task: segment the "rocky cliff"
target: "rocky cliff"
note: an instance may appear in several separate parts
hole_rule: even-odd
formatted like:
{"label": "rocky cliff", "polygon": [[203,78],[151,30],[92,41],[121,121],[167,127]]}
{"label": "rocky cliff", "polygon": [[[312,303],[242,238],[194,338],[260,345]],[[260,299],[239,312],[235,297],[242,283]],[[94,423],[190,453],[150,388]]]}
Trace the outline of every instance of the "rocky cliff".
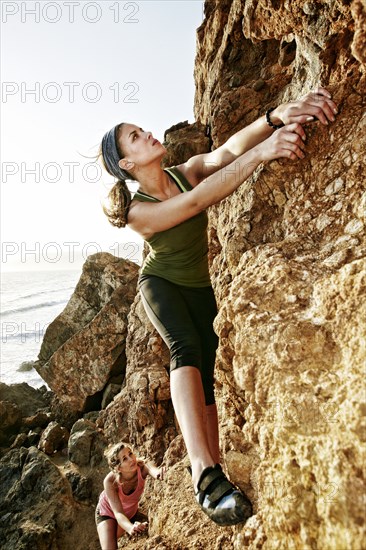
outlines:
{"label": "rocky cliff", "polygon": [[[302,96],[318,84],[328,87],[340,109],[336,122],[325,127],[318,122],[307,125],[307,157],[301,161],[275,161],[261,167],[237,192],[210,211],[210,251],[211,273],[219,306],[215,327],[220,339],[217,367],[217,391],[224,462],[231,478],[250,495],[256,512],[243,528],[217,530],[194,509],[189,481],[179,460],[179,436],[170,445],[165,460],[174,463],[166,488],[156,488],[151,503],[151,534],[162,535],[172,548],[194,548],[362,550],[364,546],[365,384],[365,213],[366,205],[365,182],[366,119],[365,76],[365,2],[231,0],[205,2],[205,20],[197,32],[196,83],[195,111],[198,128],[205,127],[213,149],[223,143],[229,136],[264,113],[267,108]],[[115,434],[119,410],[126,410],[123,433],[158,456],[176,433],[165,404],[161,383],[165,384],[159,337],[133,330],[146,324],[138,297],[130,314],[127,377],[131,386],[105,411],[102,423]],[[181,162],[189,155],[181,146],[178,154],[170,153],[170,161]],[[186,140],[187,127],[174,130],[174,143]],[[137,364],[143,362],[145,375],[135,380]],[[154,374],[161,369],[159,386]],[[202,132],[202,151],[207,136]],[[166,419],[161,429],[157,418]],[[139,407],[132,398],[138,394]],[[134,409],[128,414],[129,401]]]}
{"label": "rocky cliff", "polygon": [[[190,478],[184,468],[188,461],[170,403],[167,350],[145,316],[139,296],[135,296],[136,270],[103,255],[89,263],[68,311],[58,319],[50,338],[45,338],[40,355],[40,372],[56,381],[53,388],[70,414],[85,417],[65,427],[71,431],[65,460],[56,453],[63,445],[63,431],[52,451],[59,473],[32,446],[32,434],[15,441],[0,465],[7,478],[5,489],[23,533],[17,540],[15,525],[9,530],[12,541],[24,540],[23,549],[34,548],[69,548],[70,535],[76,548],[95,549],[95,532],[89,542],[76,523],[93,530],[93,506],[106,469],[100,454],[105,442],[128,439],[144,454],[168,465],[166,483],[149,482],[145,504],[149,512],[149,534],[136,541],[125,538],[120,543],[127,549],[206,550],[364,550],[366,414],[364,377],[366,356],[365,255],[366,186],[365,181],[366,123],[365,70],[366,1],[206,0],[204,20],[197,33],[195,125],[178,124],[166,133],[170,165],[215,147],[274,105],[299,98],[320,83],[331,91],[340,111],[336,121],[325,128],[318,121],[307,125],[306,159],[299,161],[275,161],[261,167],[229,198],[209,210],[210,269],[220,311],[214,324],[220,339],[216,373],[223,462],[232,480],[245,490],[253,502],[255,515],[244,526],[217,528],[195,506]],[[31,520],[19,511],[19,503],[42,471],[57,485],[65,512],[33,503]],[[93,405],[100,407],[102,392],[119,372],[122,391],[99,413],[84,415]],[[8,401],[0,411],[10,426],[31,423]],[[71,364],[80,388],[62,376]],[[53,421],[61,422],[59,409],[54,407]],[[100,355],[106,358],[100,370]]]}
{"label": "rocky cliff", "polygon": [[89,256],[83,267],[82,275],[64,311],[51,323],[47,329],[35,367],[41,376],[58,396],[67,409],[76,412],[95,410],[101,406],[113,384],[118,384],[118,390],[123,382],[126,366],[125,342],[127,334],[127,316],[136,292],[138,266],[132,262],[122,260],[108,253],[102,253]]}

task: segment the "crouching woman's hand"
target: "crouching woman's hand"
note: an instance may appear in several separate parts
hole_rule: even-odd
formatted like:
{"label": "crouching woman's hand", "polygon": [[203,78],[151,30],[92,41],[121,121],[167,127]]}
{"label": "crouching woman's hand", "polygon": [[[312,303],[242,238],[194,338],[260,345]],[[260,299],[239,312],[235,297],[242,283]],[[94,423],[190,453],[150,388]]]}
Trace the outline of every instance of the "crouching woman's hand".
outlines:
{"label": "crouching woman's hand", "polygon": [[147,522],[139,522],[137,521],[132,524],[128,531],[129,534],[132,535],[139,534],[144,532],[147,530],[148,524]]}

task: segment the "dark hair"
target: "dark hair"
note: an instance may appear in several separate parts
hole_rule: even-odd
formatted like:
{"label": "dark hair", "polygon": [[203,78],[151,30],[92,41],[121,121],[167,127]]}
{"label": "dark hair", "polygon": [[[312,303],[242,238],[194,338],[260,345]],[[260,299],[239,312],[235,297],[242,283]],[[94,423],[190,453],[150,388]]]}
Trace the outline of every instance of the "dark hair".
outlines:
{"label": "dark hair", "polygon": [[102,205],[103,211],[111,224],[116,227],[123,228],[127,225],[128,212],[132,198],[126,183],[127,180],[134,180],[133,176],[128,172],[119,167],[118,161],[125,156],[119,145],[118,139],[119,139],[122,127],[124,123],[120,123],[113,128],[103,136],[103,139],[99,149],[98,158],[101,158],[103,166],[108,173],[118,180],[108,193],[109,207]]}

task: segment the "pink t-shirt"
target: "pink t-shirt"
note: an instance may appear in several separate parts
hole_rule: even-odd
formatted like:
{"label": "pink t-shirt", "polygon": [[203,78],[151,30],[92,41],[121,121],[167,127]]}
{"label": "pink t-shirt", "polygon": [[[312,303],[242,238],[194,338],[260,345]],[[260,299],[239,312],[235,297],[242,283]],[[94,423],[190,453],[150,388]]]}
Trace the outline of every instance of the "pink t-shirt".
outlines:
{"label": "pink t-shirt", "polygon": [[[138,504],[142,494],[144,490],[145,483],[145,479],[143,479],[140,467],[138,465],[137,470],[138,480],[136,489],[132,493],[128,495],[124,494],[122,489],[122,485],[118,483],[118,495],[123,508],[123,512],[126,517],[130,519],[137,513],[138,509]],[[104,490],[100,495],[97,507],[100,515],[105,515],[110,517],[115,518],[115,516],[112,509],[108,498]]]}

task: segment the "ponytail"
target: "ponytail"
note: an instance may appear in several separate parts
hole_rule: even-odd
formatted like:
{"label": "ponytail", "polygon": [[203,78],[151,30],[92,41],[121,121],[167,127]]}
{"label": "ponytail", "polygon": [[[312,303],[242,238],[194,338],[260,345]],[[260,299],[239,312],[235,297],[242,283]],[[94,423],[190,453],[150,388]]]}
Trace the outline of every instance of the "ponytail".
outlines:
{"label": "ponytail", "polygon": [[118,135],[124,123],[120,123],[104,135],[99,151],[98,158],[101,158],[104,167],[108,173],[115,177],[117,181],[108,194],[109,207],[102,205],[103,210],[112,226],[120,228],[124,228],[127,223],[128,213],[132,198],[125,180],[134,180],[131,174],[119,166],[119,160],[124,156],[118,143]]}
{"label": "ponytail", "polygon": [[112,225],[119,228],[124,228],[128,221],[128,213],[132,198],[125,180],[118,180],[109,192],[108,197],[109,203],[109,207],[102,205],[103,211]]}

